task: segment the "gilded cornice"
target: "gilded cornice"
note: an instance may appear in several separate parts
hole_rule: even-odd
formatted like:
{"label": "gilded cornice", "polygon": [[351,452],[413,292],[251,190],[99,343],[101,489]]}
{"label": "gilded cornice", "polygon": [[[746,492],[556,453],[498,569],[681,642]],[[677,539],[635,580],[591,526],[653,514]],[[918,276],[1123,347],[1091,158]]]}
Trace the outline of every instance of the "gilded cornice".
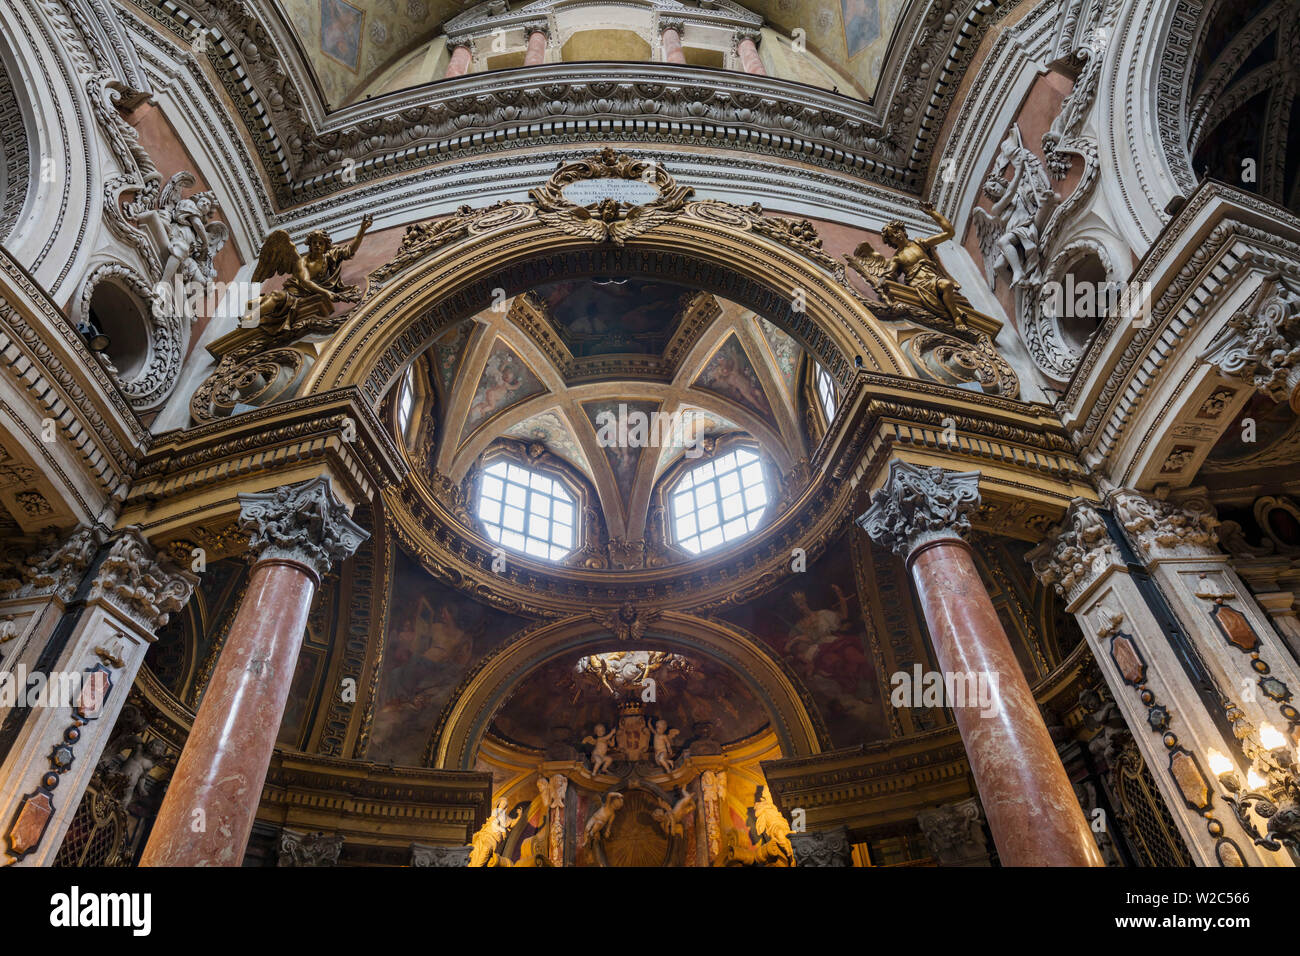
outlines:
{"label": "gilded cornice", "polygon": [[268,489],[330,470],[344,485],[335,487],[351,501],[372,500],[383,486],[402,480],[406,467],[390,434],[355,388],[344,388],[273,405],[190,429],[170,432],[158,437],[141,466],[127,501],[124,521],[141,524],[152,535],[162,532],[164,538],[184,536],[191,525],[226,525],[238,506],[223,488],[237,475],[246,491]]}

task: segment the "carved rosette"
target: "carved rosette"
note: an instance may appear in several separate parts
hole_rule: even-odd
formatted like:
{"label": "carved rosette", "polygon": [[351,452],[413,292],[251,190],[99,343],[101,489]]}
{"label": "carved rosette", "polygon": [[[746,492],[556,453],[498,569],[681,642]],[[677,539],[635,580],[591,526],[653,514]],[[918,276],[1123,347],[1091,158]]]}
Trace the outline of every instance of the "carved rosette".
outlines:
{"label": "carved rosette", "polygon": [[1244,380],[1264,391],[1278,403],[1290,401],[1293,410],[1300,410],[1300,324],[1300,296],[1278,279],[1266,292],[1253,308],[1239,312],[1230,318],[1223,329],[1201,357],[1216,368],[1225,376]]}
{"label": "carved rosette", "polygon": [[920,466],[893,459],[886,484],[874,493],[870,508],[858,519],[858,523],[874,541],[907,558],[921,545],[935,540],[963,538],[971,530],[968,512],[979,504],[979,471],[957,473],[935,466]]}
{"label": "carved rosette", "polygon": [[1049,529],[1046,540],[1028,553],[1026,557],[1038,579],[1045,585],[1052,586],[1071,602],[1108,567],[1123,564],[1119,551],[1094,503],[1082,498],[1072,500],[1065,521]]}
{"label": "carved rosette", "polygon": [[113,542],[94,579],[89,596],[90,600],[102,599],[118,608],[152,632],[166,624],[170,616],[184,607],[198,582],[197,576],[188,571],[175,568],[167,558],[158,556],[135,526],[125,529]]}
{"label": "carved rosette", "polygon": [[1204,498],[1191,498],[1178,503],[1152,498],[1135,491],[1124,489],[1111,493],[1111,506],[1140,556],[1148,560],[1169,557],[1193,556],[1219,553],[1216,529],[1219,523],[1214,507]]}
{"label": "carved rosette", "polygon": [[318,578],[324,576],[334,562],[349,558],[370,535],[352,520],[344,506],[334,496],[328,478],[322,476],[298,484],[284,486],[265,493],[240,494],[240,526],[250,533],[250,549],[258,553],[258,560],[289,560],[305,565],[313,570]]}

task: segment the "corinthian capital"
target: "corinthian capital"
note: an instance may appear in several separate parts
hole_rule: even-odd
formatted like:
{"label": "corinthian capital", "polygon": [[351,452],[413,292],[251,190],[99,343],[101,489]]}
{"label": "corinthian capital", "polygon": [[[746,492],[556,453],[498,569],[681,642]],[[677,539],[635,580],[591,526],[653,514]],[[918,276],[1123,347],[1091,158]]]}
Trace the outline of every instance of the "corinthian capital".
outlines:
{"label": "corinthian capital", "polygon": [[1054,586],[1068,600],[1072,600],[1110,566],[1123,566],[1120,553],[1094,503],[1077,497],[1071,503],[1065,521],[1049,530],[1047,539],[1025,555],[1035,574],[1044,585]]}
{"label": "corinthian capital", "polygon": [[135,526],[124,529],[112,543],[95,576],[89,596],[90,600],[101,599],[115,606],[138,622],[147,631],[152,632],[165,625],[171,614],[180,611],[188,601],[198,581],[197,576],[188,571],[175,568],[166,558],[159,558]]}
{"label": "corinthian capital", "polygon": [[345,507],[334,496],[328,478],[322,476],[298,484],[283,486],[269,492],[240,495],[240,526],[250,532],[250,548],[259,554],[259,559],[286,559],[306,565],[322,578],[334,561],[346,560],[370,535],[352,520]]}
{"label": "corinthian capital", "polygon": [[1150,497],[1132,490],[1122,489],[1112,493],[1110,500],[1112,509],[1141,557],[1147,560],[1169,557],[1219,553],[1216,529],[1219,523],[1215,509],[1206,499],[1190,498],[1177,503]]}
{"label": "corinthian capital", "polygon": [[967,511],[979,503],[978,483],[980,475],[977,471],[958,473],[938,467],[914,465],[896,459],[891,462],[889,476],[884,486],[875,492],[869,509],[858,519],[858,523],[874,541],[905,557],[920,545],[933,540],[962,537],[971,530]]}
{"label": "corinthian capital", "polygon": [[1242,379],[1263,390],[1279,403],[1290,400],[1300,382],[1300,296],[1279,279],[1274,279],[1248,308],[1233,315],[1202,356],[1205,361],[1217,367],[1224,376]]}

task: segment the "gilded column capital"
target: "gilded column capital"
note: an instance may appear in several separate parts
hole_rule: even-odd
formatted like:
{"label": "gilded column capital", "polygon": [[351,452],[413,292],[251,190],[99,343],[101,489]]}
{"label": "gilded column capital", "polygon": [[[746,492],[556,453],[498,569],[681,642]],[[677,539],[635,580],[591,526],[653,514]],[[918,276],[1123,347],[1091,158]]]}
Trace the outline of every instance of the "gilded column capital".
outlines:
{"label": "gilded column capital", "polygon": [[1026,559],[1043,585],[1054,586],[1057,591],[1071,601],[1081,593],[1109,567],[1124,565],[1120,552],[1094,502],[1081,498],[1072,501],[1064,521],[1048,530],[1047,539],[1026,554]]}
{"label": "gilded column capital", "polygon": [[856,521],[874,541],[907,558],[921,544],[946,538],[962,538],[971,531],[968,512],[980,502],[978,487],[980,473],[976,471],[958,473],[935,466],[920,466],[894,459],[890,465],[889,477],[883,486],[874,493],[870,507]]}
{"label": "gilded column capital", "polygon": [[239,521],[241,528],[250,532],[250,548],[258,554],[258,560],[282,559],[301,563],[314,570],[318,577],[323,577],[333,563],[349,558],[370,534],[353,521],[344,505],[337,500],[327,477],[321,476],[298,484],[282,486],[268,492],[237,495],[241,508]]}
{"label": "gilded column capital", "polygon": [[1163,558],[1198,556],[1220,553],[1216,529],[1219,523],[1215,509],[1205,498],[1194,497],[1175,502],[1149,496],[1130,489],[1120,489],[1111,493],[1109,500],[1113,511],[1140,557],[1146,561]]}
{"label": "gilded column capital", "polygon": [[90,601],[100,600],[112,605],[137,622],[151,634],[166,624],[171,614],[178,612],[186,605],[199,578],[190,571],[176,568],[168,558],[158,555],[134,525],[117,533],[95,575],[88,597]]}

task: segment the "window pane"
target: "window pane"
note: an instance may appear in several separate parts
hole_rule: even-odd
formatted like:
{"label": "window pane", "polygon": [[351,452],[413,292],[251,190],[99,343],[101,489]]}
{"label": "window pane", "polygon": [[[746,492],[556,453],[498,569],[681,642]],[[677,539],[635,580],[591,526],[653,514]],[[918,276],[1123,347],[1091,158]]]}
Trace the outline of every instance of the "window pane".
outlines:
{"label": "window pane", "polygon": [[760,517],[767,504],[769,491],[761,461],[752,450],[739,448],[710,462],[704,462],[686,472],[667,493],[672,515],[670,525],[679,546],[693,553],[700,553],[748,533],[758,526]]}

